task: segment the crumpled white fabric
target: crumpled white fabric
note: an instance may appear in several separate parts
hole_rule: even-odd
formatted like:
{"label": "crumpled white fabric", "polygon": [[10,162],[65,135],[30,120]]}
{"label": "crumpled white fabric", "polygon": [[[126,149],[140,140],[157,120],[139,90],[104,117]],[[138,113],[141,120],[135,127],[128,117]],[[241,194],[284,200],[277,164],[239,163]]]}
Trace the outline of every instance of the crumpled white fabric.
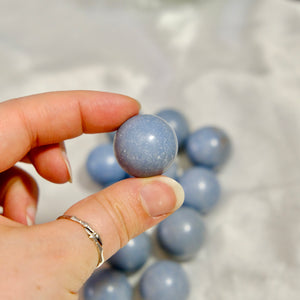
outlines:
{"label": "crumpled white fabric", "polygon": [[[208,232],[206,242],[196,259],[182,264],[190,276],[192,288],[189,300],[269,300],[300,300],[300,58],[300,2],[291,0],[187,0],[125,1],[67,0],[32,0],[22,1],[0,0],[0,100],[52,90],[83,89],[96,89],[127,94],[141,101],[143,112],[154,113],[164,107],[179,108],[189,119],[192,130],[204,125],[213,124],[224,128],[232,139],[234,151],[229,162],[218,175],[223,188],[222,202],[214,211],[205,217]],[[37,221],[44,222],[54,219],[72,204],[99,189],[87,176],[84,166],[87,153],[97,144],[107,140],[103,135],[86,135],[66,143],[73,171],[74,183],[62,185],[48,183],[37,176],[42,191]],[[35,174],[33,169],[27,166],[27,170]]]}

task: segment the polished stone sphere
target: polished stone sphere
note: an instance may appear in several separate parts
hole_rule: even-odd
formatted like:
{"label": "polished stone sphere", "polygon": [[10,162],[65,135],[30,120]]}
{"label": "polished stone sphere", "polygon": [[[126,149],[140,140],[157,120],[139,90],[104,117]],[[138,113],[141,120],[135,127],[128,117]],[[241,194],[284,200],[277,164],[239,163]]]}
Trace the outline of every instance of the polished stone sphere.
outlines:
{"label": "polished stone sphere", "polygon": [[145,264],[151,253],[151,242],[150,237],[147,233],[143,233],[132,239],[128,243],[109,259],[109,262],[112,267],[120,270],[126,272],[133,272],[141,268]]}
{"label": "polished stone sphere", "polygon": [[108,131],[107,136],[110,142],[113,142],[116,131],[111,131],[113,132],[109,132]]}
{"label": "polished stone sphere", "polygon": [[182,207],[170,216],[159,224],[157,228],[157,238],[159,243],[163,250],[175,258],[182,260],[190,259],[194,257],[198,252],[200,250],[205,238],[205,226],[203,220],[198,212],[191,208],[186,207]]}
{"label": "polished stone sphere", "polygon": [[164,173],[170,166],[174,160],[177,154],[178,146],[177,138],[175,132],[168,123],[158,116],[144,114],[146,115],[137,115],[124,122],[117,131],[114,140],[114,149],[117,160],[124,170],[129,174],[135,177],[148,177]]}
{"label": "polished stone sphere", "polygon": [[180,264],[175,262],[166,260],[161,260],[163,261],[158,261],[151,265],[144,273],[141,278],[139,285],[139,289],[142,300],[186,300],[188,297],[190,289],[189,282],[186,274],[184,270]]}
{"label": "polished stone sphere", "polygon": [[176,159],[172,164],[167,170],[167,171],[162,174],[163,175],[171,178],[175,180],[178,180],[179,174],[179,166],[177,162],[176,163]]}
{"label": "polished stone sphere", "polygon": [[98,146],[91,151],[88,156],[86,163],[87,172],[95,182],[100,184],[106,186],[123,179],[127,177],[126,173],[120,166],[115,157],[112,143],[107,144],[103,144]]}
{"label": "polished stone sphere", "polygon": [[108,269],[101,270],[101,269],[94,272],[84,285],[83,292],[84,296],[84,300],[132,300],[133,290],[131,286],[128,281],[127,277],[122,273],[114,270]]}
{"label": "polished stone sphere", "polygon": [[190,207],[195,209],[202,214],[206,214],[217,204],[220,199],[221,187],[217,178],[214,172],[208,169],[201,167],[193,167],[186,170],[183,174],[178,180],[182,186],[184,190],[185,194],[185,200],[183,205]]}
{"label": "polished stone sphere", "polygon": [[157,115],[162,118],[169,123],[169,124],[174,130],[176,134],[178,141],[179,148],[182,148],[184,145],[186,140],[189,135],[189,125],[187,120],[184,115],[180,112],[174,109],[165,109],[160,111],[155,115]]}
{"label": "polished stone sphere", "polygon": [[188,156],[193,163],[197,165],[202,165],[211,168],[217,168],[224,164],[229,156],[231,147],[229,138],[225,132],[221,129],[216,127],[210,126],[199,128],[188,137],[186,147],[186,151]]}

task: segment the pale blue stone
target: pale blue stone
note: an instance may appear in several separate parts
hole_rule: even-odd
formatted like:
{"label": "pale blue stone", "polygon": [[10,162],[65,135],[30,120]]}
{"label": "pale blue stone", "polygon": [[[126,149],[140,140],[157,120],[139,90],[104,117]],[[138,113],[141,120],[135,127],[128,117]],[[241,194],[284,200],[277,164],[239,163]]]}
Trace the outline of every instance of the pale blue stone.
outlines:
{"label": "pale blue stone", "polygon": [[201,247],[205,239],[205,226],[203,220],[198,212],[191,208],[186,207],[182,207],[170,216],[159,224],[157,228],[157,238],[160,245],[166,252],[175,258],[182,260],[191,259],[197,254]]}
{"label": "pale blue stone", "polygon": [[150,237],[147,233],[143,233],[128,242],[128,243],[109,259],[109,262],[111,266],[122,271],[129,272],[133,272],[141,268],[145,264],[151,253],[151,242]]}
{"label": "pale blue stone", "polygon": [[189,136],[189,125],[187,120],[184,115],[180,112],[174,109],[165,109],[160,111],[155,115],[157,115],[167,121],[174,130],[177,136],[179,148],[182,148],[184,145],[188,136]]}
{"label": "pale blue stone", "polygon": [[85,284],[83,290],[84,300],[132,300],[133,294],[133,290],[131,286],[128,281],[127,277],[122,273],[114,270],[108,269],[101,270],[101,269],[92,274]]}
{"label": "pale blue stone", "polygon": [[192,162],[197,165],[201,165],[206,166],[210,168],[217,168],[224,164],[228,157],[229,157],[231,146],[229,138],[225,132],[221,129],[216,127],[211,126],[207,126],[199,129],[194,132],[188,137],[186,146],[186,150],[187,154]]}
{"label": "pale blue stone", "polygon": [[208,169],[201,167],[192,167],[185,171],[178,181],[182,186],[184,190],[185,194],[185,200],[183,205],[194,208],[200,213],[205,214],[209,212],[218,202],[220,198],[221,192],[221,188],[218,180],[214,172]]}
{"label": "pale blue stone", "polygon": [[163,175],[171,178],[177,180],[179,176],[179,167],[177,162],[175,161],[174,161],[171,166],[167,169],[167,171],[163,173]]}
{"label": "pale blue stone", "polygon": [[180,264],[175,262],[166,260],[156,262],[147,269],[142,276],[139,284],[139,288],[140,294],[143,300],[187,300],[190,290],[189,282],[186,274],[184,270]]}
{"label": "pale blue stone", "polygon": [[120,166],[115,157],[112,144],[102,144],[93,149],[89,154],[86,163],[86,167],[89,174],[94,181],[104,186],[106,186],[123,179],[127,177],[126,173]]}
{"label": "pale blue stone", "polygon": [[114,132],[108,132],[107,135],[109,139],[110,142],[113,142],[116,131],[112,131]]}
{"label": "pale blue stone", "polygon": [[114,141],[114,148],[116,157],[119,163],[126,172],[135,177],[148,177],[162,174],[167,170],[174,160],[177,154],[178,146],[177,138],[175,133],[168,123],[159,117],[154,115],[138,115],[131,118],[121,125],[121,127],[117,130]]}

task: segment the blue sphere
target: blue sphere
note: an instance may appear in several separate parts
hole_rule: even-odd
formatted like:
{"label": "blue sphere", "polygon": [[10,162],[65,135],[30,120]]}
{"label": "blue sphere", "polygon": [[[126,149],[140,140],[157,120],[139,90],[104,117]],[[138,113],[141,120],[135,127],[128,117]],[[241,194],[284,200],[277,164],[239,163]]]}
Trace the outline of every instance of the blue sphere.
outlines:
{"label": "blue sphere", "polygon": [[86,163],[86,167],[89,174],[94,181],[104,186],[106,186],[123,179],[127,176],[126,172],[121,168],[116,159],[114,154],[113,145],[111,144],[104,144],[98,146],[91,151],[88,156]]}
{"label": "blue sphere", "polygon": [[116,131],[111,131],[113,132],[108,132],[107,135],[110,142],[113,142]]}
{"label": "blue sphere", "polygon": [[94,272],[84,285],[83,292],[85,300],[132,300],[133,290],[126,277],[123,273],[113,270],[109,269],[105,269]]}
{"label": "blue sphere", "polygon": [[114,141],[114,149],[117,160],[124,170],[131,175],[135,177],[147,177],[159,175],[165,172],[172,163],[177,155],[178,145],[177,139],[174,130],[169,126],[167,122],[157,116],[151,115],[137,115],[124,122],[116,133]]}
{"label": "blue sphere", "polygon": [[182,207],[157,226],[157,238],[160,245],[166,252],[175,258],[182,260],[190,259],[196,255],[200,249],[204,241],[205,237],[205,226],[203,220],[198,212],[191,208],[186,207]]}
{"label": "blue sphere", "polygon": [[155,115],[157,115],[162,118],[169,123],[169,124],[174,130],[176,134],[178,141],[179,148],[182,148],[184,145],[186,140],[189,135],[189,125],[187,120],[183,114],[178,111],[174,109],[165,109],[160,111]]}
{"label": "blue sphere", "polygon": [[221,188],[218,180],[214,172],[208,169],[201,167],[192,167],[184,172],[182,176],[178,180],[182,186],[184,190],[185,194],[185,200],[183,204],[184,206],[188,206],[195,209],[200,213],[205,214],[209,212],[219,201],[221,192]]}
{"label": "blue sphere", "polygon": [[161,175],[163,175],[171,178],[175,180],[177,180],[179,176],[178,173],[179,175],[179,167],[177,162],[175,161],[174,161],[171,166],[167,169],[168,170]]}
{"label": "blue sphere", "polygon": [[170,261],[166,260],[161,260],[163,261],[158,261],[149,267],[142,276],[139,285],[139,289],[142,299],[145,300],[186,300],[188,297],[190,289],[189,282],[186,274],[181,265],[175,262]]}
{"label": "blue sphere", "polygon": [[150,237],[147,233],[143,233],[138,236],[128,242],[128,243],[109,259],[109,262],[111,266],[122,271],[129,272],[133,272],[141,268],[146,262],[150,255],[151,251],[151,244]]}
{"label": "blue sphere", "polygon": [[230,141],[228,137],[224,131],[217,127],[208,126],[199,129],[192,133],[188,138],[186,146],[186,151],[188,156],[193,163],[197,165],[201,165],[206,166],[210,168],[216,168],[224,164],[227,159],[229,155],[231,146]]}

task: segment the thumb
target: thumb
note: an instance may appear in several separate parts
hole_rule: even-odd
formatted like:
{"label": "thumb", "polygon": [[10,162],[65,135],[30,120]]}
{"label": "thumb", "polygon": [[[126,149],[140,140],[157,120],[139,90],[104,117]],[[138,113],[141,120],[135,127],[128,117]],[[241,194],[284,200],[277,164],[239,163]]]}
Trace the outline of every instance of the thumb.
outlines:
{"label": "thumb", "polygon": [[[126,244],[129,240],[155,225],[164,219],[182,205],[184,198],[184,193],[182,187],[173,179],[163,176],[157,176],[149,178],[132,178],[121,181],[77,203],[65,212],[66,215],[75,216],[83,221],[88,223],[100,236],[103,244],[103,251],[105,260]],[[98,261],[98,254],[96,246],[93,241],[89,240],[85,231],[80,224],[66,219],[60,219],[44,225],[44,231],[47,227],[52,233],[47,233],[48,237],[53,237],[53,243],[47,243],[53,245],[50,247],[59,248],[53,253],[61,253],[62,249],[64,258],[61,262],[56,264],[60,269],[59,274],[64,277],[68,290],[78,290],[93,271]]]}

